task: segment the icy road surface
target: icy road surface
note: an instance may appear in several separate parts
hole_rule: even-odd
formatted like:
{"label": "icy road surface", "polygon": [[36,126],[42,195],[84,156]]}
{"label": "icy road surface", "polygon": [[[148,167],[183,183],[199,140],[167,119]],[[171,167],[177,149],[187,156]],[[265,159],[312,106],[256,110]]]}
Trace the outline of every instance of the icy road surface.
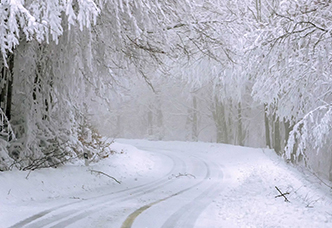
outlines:
{"label": "icy road surface", "polygon": [[[74,164],[56,169],[34,171],[30,173],[14,171],[0,174],[1,191],[0,206],[0,227],[27,227],[31,228],[46,227],[61,227],[159,228],[183,228],[200,227],[204,228],[235,227],[332,227],[332,209],[331,190],[310,174],[300,172],[286,164],[269,150],[247,148],[218,144],[179,142],[157,142],[142,140],[123,140],[113,145],[120,153],[113,155],[101,162],[88,167],[78,164]],[[288,192],[287,196],[290,202],[285,202],[276,190],[276,185],[282,192]],[[122,181],[120,185],[110,178],[94,171],[101,171]]]}

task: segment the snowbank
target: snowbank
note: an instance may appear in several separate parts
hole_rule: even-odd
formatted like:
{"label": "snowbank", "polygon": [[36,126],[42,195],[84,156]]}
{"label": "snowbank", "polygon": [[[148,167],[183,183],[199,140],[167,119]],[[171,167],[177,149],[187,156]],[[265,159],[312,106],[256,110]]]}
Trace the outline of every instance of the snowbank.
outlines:
{"label": "snowbank", "polygon": [[[145,183],[154,188],[153,182],[158,179],[169,189],[132,191],[133,195],[127,197],[132,201],[124,202],[118,210],[115,204],[112,209],[112,222],[118,226],[136,208],[143,207],[151,201],[162,202],[150,208],[142,213],[142,222],[145,215],[149,218],[150,212],[161,216],[152,218],[156,221],[162,220],[166,221],[168,217],[163,217],[165,210],[174,210],[170,208],[164,208],[168,200],[159,200],[160,197],[166,198],[178,191],[188,187],[184,183],[195,183],[195,178],[173,178],[179,174],[170,156],[179,157],[190,176],[190,170],[200,173],[199,168],[195,166],[199,159],[219,168],[222,178],[217,180],[220,188],[210,203],[208,199],[204,199],[208,206],[199,215],[196,222],[196,227],[332,227],[332,209],[331,190],[309,172],[299,171],[279,158],[273,151],[265,149],[257,149],[219,144],[183,142],[156,142],[144,140],[122,140],[117,141],[125,144],[113,143],[111,149],[118,152],[99,162],[87,166],[81,161],[61,167],[31,171],[12,171],[0,173],[0,227],[8,227],[28,217],[52,208],[55,214],[55,208],[68,204],[74,208],[73,202],[84,202],[95,197],[141,186]],[[105,222],[104,227],[109,227],[109,212],[105,211],[105,215],[100,213],[89,221],[77,221],[89,228],[88,224],[99,224],[101,220]],[[276,186],[283,192],[290,202],[285,202],[283,197],[277,197],[278,193]],[[182,207],[179,201],[171,197],[168,204],[172,205],[172,201]],[[122,182],[120,184],[100,172],[111,176]],[[191,198],[188,190],[188,195],[184,195],[187,200]],[[172,166],[177,173],[170,173]],[[136,219],[139,227],[141,219]],[[166,185],[169,181],[173,185]],[[159,179],[164,176],[165,180]]]}
{"label": "snowbank", "polygon": [[[20,171],[16,170],[5,172],[0,172],[0,227],[6,227],[17,221],[18,217],[23,218],[27,217],[42,210],[75,201],[82,200],[96,195],[105,193],[105,191],[114,191],[134,185],[143,176],[151,176],[155,165],[159,161],[145,152],[137,149],[129,145],[124,145],[114,142],[111,146],[116,153],[103,160],[98,163],[92,163],[88,166],[84,166],[84,161],[80,161],[57,168],[51,168],[32,171]],[[103,172],[115,178],[122,183],[120,185],[110,178],[104,175],[90,170]]]}

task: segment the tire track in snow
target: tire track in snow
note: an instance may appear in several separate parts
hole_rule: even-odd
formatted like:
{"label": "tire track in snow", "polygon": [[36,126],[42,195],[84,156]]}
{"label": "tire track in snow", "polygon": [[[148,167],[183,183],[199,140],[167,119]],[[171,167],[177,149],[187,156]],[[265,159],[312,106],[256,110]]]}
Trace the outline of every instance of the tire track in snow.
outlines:
{"label": "tire track in snow", "polygon": [[[118,203],[122,203],[128,200],[137,198],[137,197],[141,196],[146,195],[153,192],[158,189],[167,185],[174,183],[174,179],[169,181],[161,185],[149,190],[150,191],[140,192],[141,193],[134,195],[136,196],[129,197],[125,199],[118,199],[115,201],[110,202],[110,201],[102,205],[98,205],[98,208],[93,208],[90,210],[75,215],[68,219],[51,226],[51,228],[62,228],[69,225],[74,223],[82,219],[87,216],[89,216],[97,212],[100,207],[106,206],[110,204]],[[159,200],[156,202],[150,204],[152,205],[148,205],[142,206],[147,209],[153,205],[180,194],[193,188],[197,186],[199,184],[195,184],[190,187],[189,187],[169,196]],[[200,159],[198,159],[199,161],[203,163],[207,170],[206,176],[204,178],[202,182],[210,177],[210,170],[206,162]],[[182,160],[181,159],[183,171],[181,172],[184,172],[186,168],[186,163]],[[142,212],[138,212],[139,215]]]}
{"label": "tire track in snow", "polygon": [[[90,198],[83,201],[74,202],[62,205],[46,210],[42,211],[27,218],[9,227],[9,228],[32,227],[30,228],[44,227],[45,225],[49,225],[65,218],[72,217],[71,223],[76,221],[83,218],[78,216],[78,215],[82,216],[88,214],[88,212],[83,212],[77,209],[78,208],[90,208],[89,213],[91,213],[91,208],[100,207],[107,204],[129,200],[141,195],[151,192],[157,189],[161,188],[169,182],[169,175],[170,175],[180,168],[180,172],[186,169],[186,165],[184,161],[177,157],[176,159],[172,156],[165,154],[161,154],[167,157],[173,162],[172,167],[170,171],[166,174],[157,180],[144,184],[131,188],[125,189],[95,197]],[[71,207],[76,208],[72,210]],[[53,217],[46,217],[51,216]]]}
{"label": "tire track in snow", "polygon": [[[156,201],[146,205],[138,209],[128,216],[121,226],[121,228],[131,228],[136,218],[142,213],[153,206],[157,204],[172,198],[176,196],[186,192],[202,184],[207,181],[207,180],[211,175],[210,167],[209,166],[206,162],[201,159],[200,159],[204,164],[206,168],[206,174],[204,178],[202,180],[195,184],[189,187],[175,193],[169,196]],[[167,226],[167,228],[173,227],[174,226]]]}
{"label": "tire track in snow", "polygon": [[218,181],[210,186],[210,187],[195,198],[189,203],[183,206],[171,215],[167,220],[162,226],[161,228],[167,228],[171,227],[173,228],[178,227],[182,228],[183,227],[194,227],[197,219],[199,216],[210,203],[212,203],[212,200],[217,197],[222,188],[220,185],[219,180],[223,179],[223,174],[220,170],[218,165],[215,165],[219,171]]}
{"label": "tire track in snow", "polygon": [[210,195],[214,196],[219,190],[219,188],[217,188],[218,184],[215,184],[209,188],[202,193],[197,197],[195,198],[189,203],[183,206],[177,211],[171,215],[171,217],[167,219],[167,221],[163,224],[161,228],[166,228],[173,227],[171,228],[180,227],[194,227],[194,225],[196,221],[196,219],[192,219],[198,217],[204,209],[210,203],[202,202],[202,200],[207,200],[205,199],[210,198]]}

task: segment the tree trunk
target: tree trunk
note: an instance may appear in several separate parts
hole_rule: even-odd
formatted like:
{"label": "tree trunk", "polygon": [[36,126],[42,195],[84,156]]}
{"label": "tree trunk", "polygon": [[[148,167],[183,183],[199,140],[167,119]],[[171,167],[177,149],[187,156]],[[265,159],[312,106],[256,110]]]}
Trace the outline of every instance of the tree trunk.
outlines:
{"label": "tree trunk", "polygon": [[117,117],[116,122],[116,135],[117,137],[121,137],[122,131],[121,116],[118,112],[116,119]]}
{"label": "tree trunk", "polygon": [[150,107],[150,110],[148,112],[148,136],[153,136],[153,113],[151,109],[153,107]]}
{"label": "tree trunk", "polygon": [[7,86],[7,80],[6,69],[4,65],[3,64],[1,69],[1,73],[0,96],[0,107],[5,113],[6,111],[6,106]]}
{"label": "tree trunk", "polygon": [[261,22],[261,0],[256,0],[256,5],[257,17],[257,21]]}
{"label": "tree trunk", "polygon": [[245,145],[244,144],[244,136],[242,122],[242,110],[241,103],[238,103],[238,110],[237,108],[238,112],[238,144],[241,146]]}
{"label": "tree trunk", "polygon": [[195,95],[193,96],[193,100],[192,117],[192,140],[194,141],[198,141],[198,124],[197,107],[197,99]]}
{"label": "tree trunk", "polygon": [[157,126],[158,136],[158,140],[162,140],[164,137],[164,130],[163,115],[161,103],[162,103],[161,101],[160,94],[158,94],[157,99]]}
{"label": "tree trunk", "polygon": [[226,120],[225,109],[223,103],[217,100],[219,99],[215,98],[213,110],[212,112],[214,121],[216,128],[216,142],[219,143],[228,143],[228,132]]}
{"label": "tree trunk", "polygon": [[9,69],[8,70],[9,76],[7,82],[8,83],[7,90],[7,100],[6,115],[9,121],[10,119],[11,121],[11,108],[12,104],[13,88],[13,82],[14,74],[13,76],[14,62],[14,55],[13,53],[9,53],[8,56],[8,65]]}
{"label": "tree trunk", "polygon": [[8,53],[8,57],[7,59],[8,65],[8,69],[3,63],[1,71],[1,80],[4,82],[0,92],[0,108],[2,109],[6,116],[8,120],[11,120],[11,108],[12,100],[13,88],[12,90],[13,84],[13,78],[14,58],[14,54],[12,53]]}
{"label": "tree trunk", "polygon": [[290,121],[285,121],[284,119],[285,134],[285,145],[287,144],[290,132],[293,130],[294,124],[292,124],[291,126]]}
{"label": "tree trunk", "polygon": [[332,181],[332,158],[330,161],[329,174],[329,181]]}
{"label": "tree trunk", "polygon": [[275,151],[278,155],[281,155],[281,144],[280,127],[280,123],[279,119],[276,115],[276,113],[273,114],[274,127],[273,144],[274,144],[273,147]]}
{"label": "tree trunk", "polygon": [[271,145],[270,135],[270,131],[269,120],[267,112],[267,106],[268,105],[264,104],[264,116],[265,128],[265,132],[266,146],[268,146],[268,148],[272,148]]}

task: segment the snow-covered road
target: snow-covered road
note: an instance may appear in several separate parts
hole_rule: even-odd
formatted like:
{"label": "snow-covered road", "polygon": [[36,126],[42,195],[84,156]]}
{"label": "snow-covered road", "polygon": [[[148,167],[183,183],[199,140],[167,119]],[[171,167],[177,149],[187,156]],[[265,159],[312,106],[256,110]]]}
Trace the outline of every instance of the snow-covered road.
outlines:
{"label": "snow-covered road", "polygon": [[[72,169],[63,169],[52,171],[64,178],[52,179],[55,185],[51,188],[36,187],[36,193],[31,188],[30,200],[15,194],[15,186],[6,178],[6,174],[0,177],[0,181],[10,186],[0,193],[11,191],[6,198],[0,198],[0,227],[27,227],[33,228],[44,227],[90,227],[147,228],[236,227],[332,227],[332,207],[331,192],[318,183],[311,183],[317,180],[288,166],[272,152],[267,150],[246,148],[217,144],[178,142],[155,142],[143,140],[117,140],[121,143],[133,145],[137,148],[126,146],[124,154],[119,154],[107,161],[87,167],[73,165]],[[98,170],[121,178],[122,184],[118,185],[108,178],[84,173],[83,171]],[[32,183],[46,182],[46,178],[53,178],[49,171],[42,171],[28,177]],[[288,192],[289,204],[281,198],[275,198],[278,193],[274,186],[279,187],[282,191]],[[50,193],[55,193],[56,197],[50,197]],[[72,186],[81,186],[80,190]],[[118,149],[123,145],[117,144]]]}
{"label": "snow-covered road", "polygon": [[207,160],[198,156],[194,153],[185,153],[176,150],[170,151],[165,151],[148,148],[141,148],[146,150],[155,151],[160,154],[163,153],[169,155],[174,161],[168,180],[159,191],[167,194],[160,195],[155,192],[151,193],[150,197],[153,201],[143,205],[128,216],[122,225],[121,228],[136,227],[194,227],[198,217],[207,206],[212,203],[221,190],[223,185],[222,183],[223,175],[221,167],[217,164],[210,160]]}

